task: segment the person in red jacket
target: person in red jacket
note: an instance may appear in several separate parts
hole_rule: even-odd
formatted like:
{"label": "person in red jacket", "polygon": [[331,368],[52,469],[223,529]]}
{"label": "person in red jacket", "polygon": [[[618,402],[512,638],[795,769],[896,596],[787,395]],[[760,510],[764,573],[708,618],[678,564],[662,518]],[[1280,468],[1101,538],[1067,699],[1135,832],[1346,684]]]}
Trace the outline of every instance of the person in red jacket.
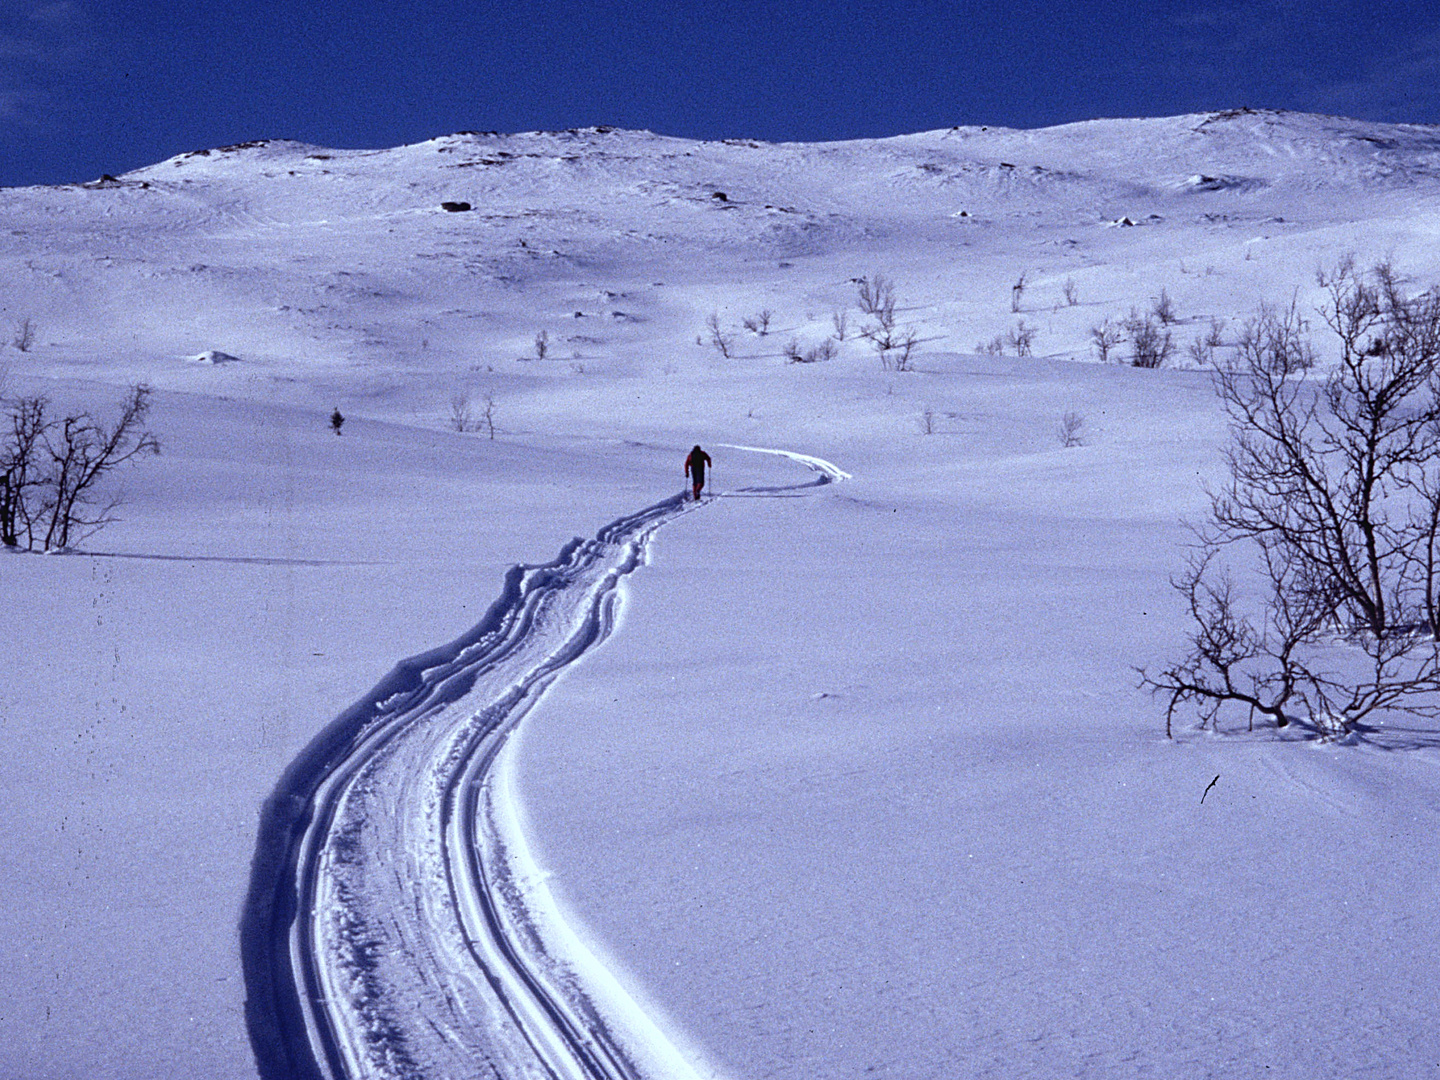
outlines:
{"label": "person in red jacket", "polygon": [[690,452],[685,461],[685,474],[693,480],[693,497],[697,502],[705,482],[705,473],[706,467],[712,464],[710,456],[697,444]]}

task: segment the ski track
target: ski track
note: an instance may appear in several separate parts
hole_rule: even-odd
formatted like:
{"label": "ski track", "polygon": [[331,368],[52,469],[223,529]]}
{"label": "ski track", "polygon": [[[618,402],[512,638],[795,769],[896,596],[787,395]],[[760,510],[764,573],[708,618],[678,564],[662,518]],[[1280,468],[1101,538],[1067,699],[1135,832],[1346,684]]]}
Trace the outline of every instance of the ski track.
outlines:
{"label": "ski track", "polygon": [[[550,564],[511,567],[499,597],[476,627],[449,644],[403,661],[368,695],[337,718],[290,764],[263,810],[241,930],[247,1022],[259,1072],[267,1080],[488,1077],[564,1080],[688,1080],[694,1069],[564,923],[524,843],[504,752],[509,737],[556,677],[614,629],[621,579],[646,561],[650,539],[663,524],[700,506],[681,494],[611,522],[591,540],[574,539]],[[810,484],[719,493],[759,497],[793,494],[849,476],[827,461],[792,451],[731,447],[788,457],[818,474]]]}

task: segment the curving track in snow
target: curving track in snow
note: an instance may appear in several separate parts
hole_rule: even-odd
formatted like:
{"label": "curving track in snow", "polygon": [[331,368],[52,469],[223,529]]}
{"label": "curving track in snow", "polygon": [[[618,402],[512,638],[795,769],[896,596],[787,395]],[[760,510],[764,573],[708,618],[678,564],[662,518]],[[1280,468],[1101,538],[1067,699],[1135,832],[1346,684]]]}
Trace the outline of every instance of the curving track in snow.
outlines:
{"label": "curving track in snow", "polygon": [[[690,1067],[577,943],[539,896],[501,766],[507,738],[557,675],[613,630],[620,579],[645,562],[649,540],[664,523],[697,507],[678,495],[612,522],[589,541],[575,539],[550,564],[512,567],[500,595],[480,623],[454,642],[400,663],[368,696],[341,715],[291,764],[264,808],[241,931],[249,1030],[260,1074],[268,1080],[340,1080],[344,1078],[534,1077],[555,1080],[681,1080]],[[786,451],[735,447],[789,457],[818,474],[808,487],[847,477],[827,461]],[[734,492],[775,495],[798,487]]]}

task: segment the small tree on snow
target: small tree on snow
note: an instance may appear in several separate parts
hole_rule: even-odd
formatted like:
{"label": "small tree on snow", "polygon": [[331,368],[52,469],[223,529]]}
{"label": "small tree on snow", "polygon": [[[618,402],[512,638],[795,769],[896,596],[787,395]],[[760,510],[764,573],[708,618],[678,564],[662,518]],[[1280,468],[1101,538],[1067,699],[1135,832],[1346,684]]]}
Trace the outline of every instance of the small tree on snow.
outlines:
{"label": "small tree on snow", "polygon": [[1308,338],[1308,324],[1298,311],[1297,302],[1293,299],[1288,308],[1278,308],[1262,304],[1257,316],[1245,322],[1237,341],[1236,348],[1242,366],[1261,366],[1282,376],[1307,370],[1315,365],[1316,357]]}
{"label": "small tree on snow", "polygon": [[1034,338],[1036,333],[1036,327],[1029,325],[1022,319],[1017,321],[1016,327],[1005,335],[1005,342],[1012,347],[1018,357],[1028,357],[1032,355]]}
{"label": "small tree on snow", "polygon": [[881,325],[889,324],[893,327],[896,300],[894,283],[884,275],[878,272],[872,275],[860,278],[857,284],[857,302],[861,311],[876,318]]}
{"label": "small tree on snow", "polygon": [[461,391],[453,395],[450,400],[450,411],[449,420],[451,428],[458,433],[468,433],[476,430],[475,422],[469,392]]}
{"label": "small tree on snow", "polygon": [[1063,416],[1057,429],[1057,435],[1063,448],[1072,448],[1084,445],[1084,434],[1085,420],[1084,416],[1073,411],[1067,411]]}
{"label": "small tree on snow", "polygon": [[744,318],[742,324],[746,330],[761,337],[767,336],[773,316],[772,310],[764,309],[756,316]]}
{"label": "small tree on snow", "polygon": [[22,352],[28,352],[35,341],[36,328],[34,320],[27,316],[16,322],[12,339],[12,343],[16,349]]}
{"label": "small tree on snow", "polygon": [[1175,310],[1173,302],[1166,289],[1162,288],[1159,297],[1154,300],[1150,313],[1164,326],[1168,326],[1178,321],[1178,317]]}
{"label": "small tree on snow", "polygon": [[912,355],[920,340],[916,331],[912,328],[908,328],[899,335],[895,343],[894,370],[903,372],[911,370]]}
{"label": "small tree on snow", "polygon": [[718,312],[709,315],[706,320],[706,325],[711,345],[717,349],[725,359],[731,358],[733,346],[733,337],[723,329]]}
{"label": "small tree on snow", "polygon": [[480,422],[487,431],[490,440],[494,440],[496,431],[495,422],[496,402],[493,395],[487,393],[483,399],[483,407]]}
{"label": "small tree on snow", "polygon": [[1092,327],[1090,331],[1092,342],[1100,362],[1105,363],[1109,362],[1111,354],[1124,340],[1124,332],[1122,327],[1111,323],[1108,317],[1098,326]]}
{"label": "small tree on snow", "polygon": [[1154,369],[1163,366],[1174,354],[1173,334],[1165,328],[1151,315],[1141,315],[1133,309],[1123,326],[1132,348],[1131,366],[1147,369]]}

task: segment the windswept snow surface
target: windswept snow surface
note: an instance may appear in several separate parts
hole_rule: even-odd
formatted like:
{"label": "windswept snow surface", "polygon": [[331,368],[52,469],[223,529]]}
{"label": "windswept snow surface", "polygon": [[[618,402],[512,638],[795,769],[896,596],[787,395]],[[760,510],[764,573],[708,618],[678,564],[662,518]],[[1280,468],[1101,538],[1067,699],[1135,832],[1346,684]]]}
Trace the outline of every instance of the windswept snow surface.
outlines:
{"label": "windswept snow surface", "polygon": [[[1355,746],[1185,730],[1172,743],[1132,669],[1173,655],[1187,626],[1168,581],[1219,467],[1225,420],[1185,348],[1219,320],[1227,343],[1261,301],[1318,305],[1317,266],[1390,258],[1415,288],[1440,281],[1440,134],[1434,128],[1245,111],[1023,131],[964,128],[839,145],[700,144],[624,130],[452,136],[390,150],[348,152],[276,141],[182,155],[101,185],[0,190],[4,320],[33,320],[29,348],[0,344],[2,390],[103,412],[132,380],[151,382],[163,455],[125,473],[123,519],[64,557],[0,556],[8,647],[0,653],[0,1075],[32,1078],[565,1075],[605,1057],[625,1075],[775,1078],[1422,1076],[1438,1068],[1440,735],[1423,724],[1390,725]],[[1158,372],[1091,363],[1090,328],[1149,308],[1163,288],[1178,310],[1176,365]],[[879,271],[896,282],[899,322],[920,337],[912,371],[886,371],[859,332],[855,278]],[[683,455],[697,441],[715,458],[709,502],[681,502]],[[981,354],[1022,322],[1034,331],[1034,357]],[[842,312],[848,329],[832,362],[786,364],[833,333]],[[1084,446],[1063,449],[1055,431],[1067,411],[1084,416]],[[707,342],[712,312],[733,342],[727,359]],[[769,334],[742,329],[768,308]]]}

